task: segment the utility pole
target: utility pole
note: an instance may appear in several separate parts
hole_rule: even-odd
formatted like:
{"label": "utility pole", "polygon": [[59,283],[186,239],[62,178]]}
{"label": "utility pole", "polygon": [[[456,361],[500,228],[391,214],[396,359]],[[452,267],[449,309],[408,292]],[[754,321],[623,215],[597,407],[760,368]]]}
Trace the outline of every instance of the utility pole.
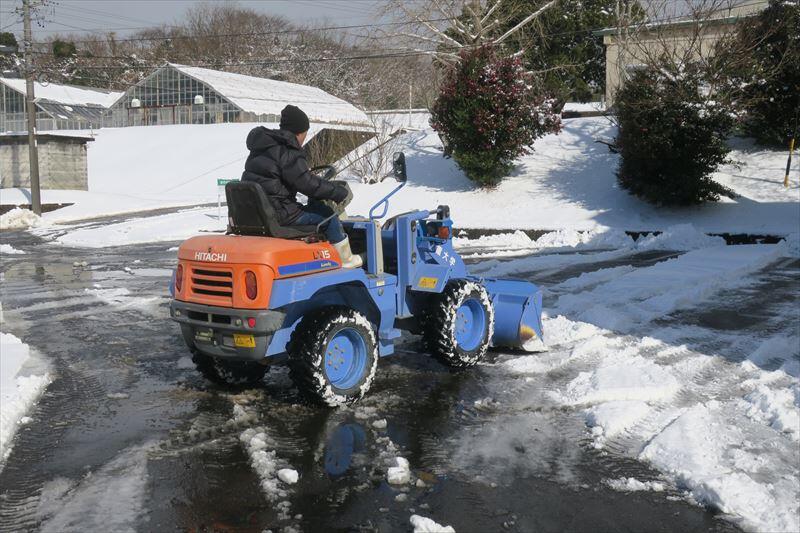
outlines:
{"label": "utility pole", "polygon": [[409,87],[408,120],[408,126],[410,129],[411,125],[412,105],[412,103],[413,87],[412,82],[409,82]]}
{"label": "utility pole", "polygon": [[32,47],[32,40],[30,6],[31,0],[23,0],[24,30],[24,41],[25,49],[24,53],[26,84],[26,102],[29,154],[30,180],[32,210],[37,216],[42,214],[41,203],[38,158],[38,153],[35,134],[36,122],[36,114],[34,88],[34,73]]}

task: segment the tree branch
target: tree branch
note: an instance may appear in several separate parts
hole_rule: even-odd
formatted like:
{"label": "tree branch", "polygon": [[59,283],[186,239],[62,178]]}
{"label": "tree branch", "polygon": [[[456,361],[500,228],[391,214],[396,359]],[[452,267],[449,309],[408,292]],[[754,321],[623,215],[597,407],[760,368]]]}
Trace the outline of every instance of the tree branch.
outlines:
{"label": "tree branch", "polygon": [[536,11],[532,13],[515,26],[513,27],[504,34],[492,42],[496,45],[500,43],[517,31],[536,18],[544,12],[555,4],[557,0],[550,0]]}

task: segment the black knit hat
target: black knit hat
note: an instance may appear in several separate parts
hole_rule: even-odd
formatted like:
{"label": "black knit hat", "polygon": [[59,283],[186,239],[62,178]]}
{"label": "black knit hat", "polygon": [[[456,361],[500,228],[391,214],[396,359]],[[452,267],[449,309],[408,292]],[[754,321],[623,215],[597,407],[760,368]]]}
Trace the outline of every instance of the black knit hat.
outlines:
{"label": "black knit hat", "polygon": [[281,112],[280,129],[287,130],[295,134],[299,134],[308,131],[310,125],[308,117],[300,108],[292,105],[287,105]]}

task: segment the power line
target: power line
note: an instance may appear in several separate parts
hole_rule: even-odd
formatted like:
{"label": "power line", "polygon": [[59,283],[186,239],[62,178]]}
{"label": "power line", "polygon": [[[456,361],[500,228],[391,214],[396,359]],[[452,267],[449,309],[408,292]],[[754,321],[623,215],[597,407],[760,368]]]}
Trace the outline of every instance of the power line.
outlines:
{"label": "power line", "polygon": [[[373,28],[387,26],[407,25],[407,22],[385,22],[368,24],[331,26],[310,28],[297,28],[281,30],[256,32],[246,32],[219,34],[197,35],[186,35],[178,34],[170,36],[158,37],[141,37],[123,38],[115,39],[115,42],[139,42],[162,41],[172,41],[182,39],[211,38],[222,38],[248,36],[267,36],[304,33],[362,28]],[[106,43],[108,39],[92,39],[90,40],[71,40],[72,44]],[[446,18],[428,19],[420,22],[426,22],[431,23],[436,22],[451,21],[455,18]],[[79,28],[73,26],[73,28],[85,31],[90,31],[89,29]],[[140,29],[158,29],[158,27],[148,27]],[[183,26],[173,26],[178,29],[183,28]],[[57,21],[49,21],[47,22],[60,23]]]}

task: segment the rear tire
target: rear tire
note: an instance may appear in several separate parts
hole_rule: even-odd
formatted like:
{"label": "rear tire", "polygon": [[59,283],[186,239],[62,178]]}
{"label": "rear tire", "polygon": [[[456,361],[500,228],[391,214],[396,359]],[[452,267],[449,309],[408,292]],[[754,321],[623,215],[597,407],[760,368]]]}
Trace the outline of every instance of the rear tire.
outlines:
{"label": "rear tire", "polygon": [[462,279],[449,282],[441,294],[436,295],[431,302],[424,320],[423,338],[428,348],[434,356],[442,362],[452,367],[461,368],[474,366],[486,355],[493,333],[494,311],[486,289],[479,283]]}
{"label": "rear tire", "polygon": [[359,312],[343,307],[329,307],[312,312],[305,316],[294,330],[288,348],[290,376],[302,395],[314,402],[332,407],[353,403],[361,399],[370,387],[376,372],[378,356],[377,341],[372,324]]}
{"label": "rear tire", "polygon": [[268,366],[254,361],[226,361],[211,357],[196,350],[192,350],[192,359],[198,371],[207,379],[217,384],[225,386],[251,386],[260,382],[268,370]]}

